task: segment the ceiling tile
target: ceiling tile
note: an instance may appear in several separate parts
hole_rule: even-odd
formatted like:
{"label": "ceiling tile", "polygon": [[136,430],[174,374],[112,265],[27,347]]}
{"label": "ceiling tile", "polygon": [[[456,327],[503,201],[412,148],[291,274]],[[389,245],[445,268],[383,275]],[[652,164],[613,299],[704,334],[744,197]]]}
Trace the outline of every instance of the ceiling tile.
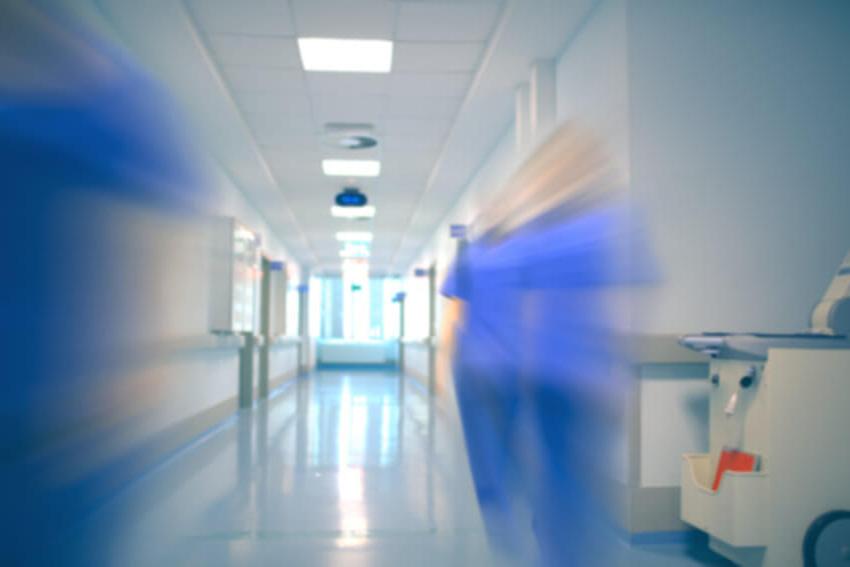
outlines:
{"label": "ceiling tile", "polygon": [[380,192],[375,194],[373,200],[375,205],[379,207],[385,220],[387,217],[396,218],[409,216],[413,204],[418,196],[424,189],[424,181],[420,183],[409,183],[410,179],[407,179],[408,183],[400,183],[396,185],[388,186],[383,187]]}
{"label": "ceiling tile", "polygon": [[251,129],[258,144],[265,146],[272,146],[296,133],[307,135],[314,133],[315,129],[312,121],[309,115],[298,114],[268,113],[255,113],[243,112],[246,121]]}
{"label": "ceiling tile", "polygon": [[321,177],[319,158],[303,158],[303,163],[299,165],[294,164],[295,160],[269,162],[269,166],[280,188],[286,195],[290,206],[295,207],[302,205],[314,205],[321,202],[319,197],[326,194],[331,195],[337,191],[337,186],[317,184],[317,178]]}
{"label": "ceiling tile", "polygon": [[414,154],[419,160],[431,162],[436,158],[443,144],[443,140],[438,138],[426,138],[406,137],[404,138],[388,138],[386,141],[386,150],[384,154],[388,158],[396,155],[400,155],[404,156]]}
{"label": "ceiling tile", "polygon": [[291,0],[296,26],[297,36],[303,37],[353,38],[368,39],[392,39],[395,10],[393,3],[387,0],[359,0],[355,2],[348,0]]}
{"label": "ceiling tile", "polygon": [[449,72],[471,72],[477,68],[484,49],[484,43],[478,42],[444,42],[440,43],[418,42],[406,42],[396,41],[393,68],[394,72],[432,72],[436,71]]}
{"label": "ceiling tile", "polygon": [[268,159],[273,160],[281,154],[287,155],[301,151],[306,149],[310,151],[321,152],[322,148],[320,142],[312,136],[296,133],[291,133],[282,128],[280,135],[276,136],[274,145],[263,145],[264,153]]}
{"label": "ceiling tile", "polygon": [[433,118],[442,119],[453,118],[459,108],[462,98],[458,97],[424,96],[417,96],[413,97],[390,97],[387,107],[387,116],[391,118]]}
{"label": "ceiling tile", "polygon": [[306,74],[308,87],[311,93],[318,94],[345,96],[380,95],[386,94],[389,89],[390,76],[386,74],[377,74],[371,73],[365,74],[312,72]]}
{"label": "ceiling tile", "polygon": [[242,0],[238,1],[228,0],[191,0],[190,4],[192,11],[202,28],[209,32],[222,32],[246,34],[281,35],[294,36],[294,28],[287,2],[279,0]]}
{"label": "ceiling tile", "polygon": [[390,255],[394,252],[396,239],[401,237],[400,235],[397,237],[385,231],[380,236],[381,240],[375,240],[372,245],[372,253],[376,256],[385,256]]}
{"label": "ceiling tile", "polygon": [[428,177],[433,165],[434,164],[430,163],[423,167],[416,169],[408,167],[404,167],[396,169],[392,168],[390,163],[386,163],[386,168],[388,172],[386,176],[382,175],[382,179],[378,186],[376,198],[386,195],[394,195],[388,200],[389,204],[400,205],[403,203],[397,202],[396,194],[400,195],[402,199],[413,198],[424,190],[426,186]]}
{"label": "ceiling tile", "polygon": [[385,113],[385,97],[379,96],[366,96],[321,95],[313,97],[313,105],[314,115],[318,125],[330,122],[378,122]]}
{"label": "ceiling tile", "polygon": [[396,39],[404,41],[486,41],[489,37],[500,11],[500,5],[493,3],[440,3],[418,2],[403,2],[399,4],[396,28]]}
{"label": "ceiling tile", "polygon": [[299,69],[248,65],[227,65],[222,67],[223,74],[232,88],[236,90],[245,92],[256,91],[269,91],[285,93],[296,92],[306,92],[306,84],[303,71]]}
{"label": "ceiling tile", "polygon": [[[382,166],[382,180],[386,182],[391,182],[395,184],[405,183],[416,182],[427,179],[434,164],[434,156],[411,156],[408,154],[385,154]],[[396,155],[400,157],[393,157]]]}
{"label": "ceiling tile", "polygon": [[[297,147],[294,146],[286,149],[282,149],[264,148],[263,154],[268,164],[277,170],[287,172],[291,178],[298,174],[306,175],[310,173],[315,174],[319,167],[321,156],[321,152],[310,144]],[[322,181],[321,177],[317,179],[314,175],[313,182]]]}
{"label": "ceiling tile", "polygon": [[214,33],[209,35],[209,42],[213,52],[221,65],[247,65],[277,67],[301,69],[301,64],[296,42],[294,38]]}
{"label": "ceiling tile", "polygon": [[402,149],[398,150],[388,145],[383,151],[384,167],[382,171],[382,175],[396,172],[407,173],[414,175],[427,174],[433,162],[433,156],[425,155],[420,152],[414,152],[406,151]]}
{"label": "ceiling tile", "polygon": [[408,203],[404,205],[392,205],[382,206],[374,219],[374,225],[376,229],[385,230],[396,230],[403,231],[406,227],[408,218],[412,212],[413,206],[413,199],[408,199]]}
{"label": "ceiling tile", "polygon": [[465,94],[472,77],[471,73],[411,73],[397,72],[392,75],[389,92],[391,96],[438,96],[461,97]]}
{"label": "ceiling tile", "polygon": [[385,120],[383,125],[384,131],[387,136],[407,135],[422,135],[428,137],[443,137],[448,133],[452,123],[450,119],[440,120],[397,117]]}
{"label": "ceiling tile", "polygon": [[290,204],[294,208],[302,205],[312,207],[319,205],[325,208],[331,204],[331,199],[340,189],[340,185],[326,181],[321,172],[321,158],[316,156],[301,157],[303,162],[296,164],[294,159],[269,162],[269,166]]}
{"label": "ceiling tile", "polygon": [[250,91],[244,92],[235,91],[234,96],[244,112],[252,114],[259,114],[288,116],[299,115],[310,117],[311,111],[310,101],[305,95],[296,93],[258,92]]}

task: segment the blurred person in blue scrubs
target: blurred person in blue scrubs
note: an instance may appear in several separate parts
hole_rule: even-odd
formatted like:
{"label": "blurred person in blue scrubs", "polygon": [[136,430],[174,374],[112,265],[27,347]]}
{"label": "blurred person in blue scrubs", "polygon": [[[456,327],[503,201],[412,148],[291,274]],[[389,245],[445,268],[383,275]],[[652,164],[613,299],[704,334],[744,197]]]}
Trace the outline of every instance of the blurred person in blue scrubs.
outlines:
{"label": "blurred person in blue scrubs", "polygon": [[[446,296],[454,299],[447,318],[449,327],[455,326],[453,370],[459,408],[482,513],[494,546],[516,562],[546,565],[612,565],[617,564],[619,547],[608,509],[605,479],[610,478],[611,456],[623,406],[620,369],[626,365],[615,338],[611,291],[616,288],[653,280],[653,270],[630,206],[624,200],[615,168],[599,143],[571,123],[557,130],[520,168],[488,210],[477,220],[479,236],[462,247],[442,289]],[[534,553],[521,544],[530,523],[537,543]],[[530,522],[524,521],[520,502],[530,508]]]}
{"label": "blurred person in blue scrubs", "polygon": [[0,296],[0,342],[3,346],[0,445],[3,494],[0,515],[0,565],[51,565],[94,564],[62,551],[71,543],[97,552],[103,541],[80,541],[75,527],[140,468],[136,456],[109,452],[124,440],[126,422],[136,412],[144,411],[151,391],[133,384],[123,368],[138,347],[134,330],[146,273],[127,269],[138,255],[122,251],[143,249],[147,243],[135,240],[124,221],[147,210],[191,216],[200,184],[191,153],[171,117],[174,113],[162,91],[124,52],[81,28],[52,4],[11,0],[0,4],[0,160],[3,182],[0,230],[2,241],[2,292]]}
{"label": "blurred person in blue scrubs", "polygon": [[516,490],[521,479],[517,455],[521,396],[519,374],[521,321],[520,290],[514,285],[483,276],[479,267],[496,254],[499,246],[483,238],[461,246],[455,267],[441,287],[443,295],[456,300],[449,305],[449,312],[444,320],[450,327],[455,323],[456,345],[452,363],[456,397],[461,418],[478,500],[491,544],[505,557],[516,558],[527,554],[522,527],[518,520],[522,510],[516,508]]}

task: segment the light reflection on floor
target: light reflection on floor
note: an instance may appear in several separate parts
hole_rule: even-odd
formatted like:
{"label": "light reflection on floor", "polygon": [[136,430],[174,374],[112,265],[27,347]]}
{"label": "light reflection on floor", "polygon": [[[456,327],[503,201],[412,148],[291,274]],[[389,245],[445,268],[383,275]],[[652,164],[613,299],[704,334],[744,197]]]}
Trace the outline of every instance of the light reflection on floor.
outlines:
{"label": "light reflection on floor", "polygon": [[[441,405],[430,403],[423,389],[410,380],[403,384],[393,372],[321,372],[295,382],[252,410],[243,411],[231,421],[175,457],[102,509],[78,535],[76,548],[69,551],[69,562],[84,565],[193,565],[394,566],[487,566],[499,564],[489,553],[470,478],[458,423]],[[631,549],[629,565],[696,565],[702,563],[673,547]]]}
{"label": "light reflection on floor", "polygon": [[180,455],[102,511],[78,540],[87,562],[120,565],[405,565],[492,565],[475,502],[461,441],[453,421],[429,403],[422,390],[409,384],[403,388],[397,374],[377,372],[319,372],[309,379],[301,380],[269,401],[239,415],[231,424]]}

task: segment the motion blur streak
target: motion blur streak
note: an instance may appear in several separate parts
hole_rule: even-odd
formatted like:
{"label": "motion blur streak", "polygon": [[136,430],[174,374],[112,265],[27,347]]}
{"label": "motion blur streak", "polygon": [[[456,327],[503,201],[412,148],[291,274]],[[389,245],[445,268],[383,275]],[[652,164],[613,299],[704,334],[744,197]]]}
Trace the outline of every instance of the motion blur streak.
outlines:
{"label": "motion blur streak", "polygon": [[574,124],[566,124],[540,146],[476,223],[471,241],[461,245],[458,258],[444,284],[443,294],[462,303],[454,328],[456,346],[453,363],[456,390],[478,497],[493,546],[502,549],[507,560],[526,565],[617,565],[619,558],[607,488],[619,473],[623,450],[616,437],[625,410],[624,371],[629,363],[615,336],[630,324],[628,311],[616,311],[616,296],[631,285],[652,283],[656,274],[634,211],[624,197],[614,167],[593,135]]}
{"label": "motion blur streak", "polygon": [[[167,293],[191,302],[192,275],[199,272],[192,259],[201,257],[203,223],[193,205],[202,186],[189,150],[161,91],[125,54],[98,41],[52,10],[39,8],[39,3],[13,2],[0,5],[0,162],[5,177],[1,210],[3,293],[0,297],[0,341],[3,345],[0,445],[3,493],[1,564],[69,564],[71,558],[52,555],[60,542],[71,539],[73,524],[146,465],[149,448],[137,442],[155,423],[168,424],[167,392],[161,390],[162,377],[150,370],[164,354],[146,338],[163,335],[163,325],[173,334],[180,334],[160,297]],[[144,362],[149,372],[137,371]]]}

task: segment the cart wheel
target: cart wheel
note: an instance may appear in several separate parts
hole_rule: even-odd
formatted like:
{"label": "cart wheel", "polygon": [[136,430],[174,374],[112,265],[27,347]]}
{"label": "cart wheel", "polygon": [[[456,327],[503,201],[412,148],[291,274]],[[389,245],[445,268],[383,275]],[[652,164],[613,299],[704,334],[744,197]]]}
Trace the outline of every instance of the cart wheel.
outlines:
{"label": "cart wheel", "polygon": [[850,510],[834,510],[821,515],[812,522],[806,532],[803,542],[803,551],[804,567],[850,567]]}

